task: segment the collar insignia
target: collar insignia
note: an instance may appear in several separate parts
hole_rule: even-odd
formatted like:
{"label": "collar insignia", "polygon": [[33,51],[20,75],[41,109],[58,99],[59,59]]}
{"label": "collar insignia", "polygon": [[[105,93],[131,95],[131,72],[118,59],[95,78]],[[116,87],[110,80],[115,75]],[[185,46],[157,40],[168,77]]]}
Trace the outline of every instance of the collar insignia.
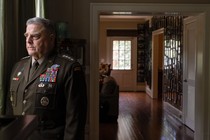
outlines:
{"label": "collar insignia", "polygon": [[55,64],[50,67],[52,68],[56,68],[60,67],[60,65],[56,64]]}

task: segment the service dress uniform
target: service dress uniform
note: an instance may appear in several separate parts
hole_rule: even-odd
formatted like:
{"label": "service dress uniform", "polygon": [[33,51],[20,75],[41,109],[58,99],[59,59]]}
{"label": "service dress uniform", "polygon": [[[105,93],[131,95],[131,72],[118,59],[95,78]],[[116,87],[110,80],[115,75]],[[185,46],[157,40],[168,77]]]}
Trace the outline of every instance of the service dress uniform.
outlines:
{"label": "service dress uniform", "polygon": [[34,114],[39,116],[39,125],[37,129],[33,132],[29,138],[31,140],[84,140],[84,128],[86,120],[87,101],[86,92],[86,85],[84,75],[84,73],[80,64],[72,60],[66,56],[60,56],[54,52],[53,55],[49,55],[39,66],[29,80],[29,74],[32,58],[28,57],[21,59],[14,67],[11,76],[10,89],[9,94],[11,106],[12,111],[13,115],[34,115]]}

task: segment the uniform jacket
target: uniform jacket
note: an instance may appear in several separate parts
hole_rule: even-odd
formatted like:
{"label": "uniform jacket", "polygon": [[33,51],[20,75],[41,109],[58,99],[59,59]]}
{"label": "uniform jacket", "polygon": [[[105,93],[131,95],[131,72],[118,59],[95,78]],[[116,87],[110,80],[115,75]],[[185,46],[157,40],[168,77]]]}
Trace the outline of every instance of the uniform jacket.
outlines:
{"label": "uniform jacket", "polygon": [[8,109],[11,108],[11,112],[15,115],[34,115],[34,114],[39,116],[39,125],[37,129],[33,133],[29,139],[40,140],[64,140],[80,140],[84,139],[84,128],[86,120],[87,99],[86,96],[86,86],[84,76],[81,65],[65,56],[61,56],[54,54],[46,58],[38,68],[30,80],[28,78],[30,67],[31,57],[24,58],[15,65],[12,72],[11,76],[10,89],[9,93],[10,101],[8,105]]}

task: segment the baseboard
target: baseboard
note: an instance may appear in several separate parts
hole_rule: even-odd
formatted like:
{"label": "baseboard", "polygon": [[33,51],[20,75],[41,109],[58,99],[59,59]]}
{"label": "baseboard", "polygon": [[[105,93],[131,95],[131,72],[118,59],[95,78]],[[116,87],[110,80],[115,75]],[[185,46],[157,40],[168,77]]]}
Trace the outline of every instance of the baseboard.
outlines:
{"label": "baseboard", "polygon": [[166,102],[163,102],[163,107],[165,112],[166,111],[170,117],[168,118],[174,117],[172,118],[178,120],[182,125],[183,121],[183,115],[182,111],[181,111],[170,104]]}
{"label": "baseboard", "polygon": [[152,99],[152,92],[150,88],[148,88],[150,87],[146,85],[146,92]]}
{"label": "baseboard", "polygon": [[145,83],[143,82],[141,83],[137,83],[136,87],[136,91],[145,92]]}

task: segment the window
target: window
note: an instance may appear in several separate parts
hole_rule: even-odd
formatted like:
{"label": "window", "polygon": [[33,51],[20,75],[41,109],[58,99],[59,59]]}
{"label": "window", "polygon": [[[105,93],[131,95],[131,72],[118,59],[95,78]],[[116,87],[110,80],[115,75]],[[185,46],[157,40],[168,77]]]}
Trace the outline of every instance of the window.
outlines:
{"label": "window", "polygon": [[131,70],[131,40],[113,40],[112,45],[112,68],[115,70]]}

